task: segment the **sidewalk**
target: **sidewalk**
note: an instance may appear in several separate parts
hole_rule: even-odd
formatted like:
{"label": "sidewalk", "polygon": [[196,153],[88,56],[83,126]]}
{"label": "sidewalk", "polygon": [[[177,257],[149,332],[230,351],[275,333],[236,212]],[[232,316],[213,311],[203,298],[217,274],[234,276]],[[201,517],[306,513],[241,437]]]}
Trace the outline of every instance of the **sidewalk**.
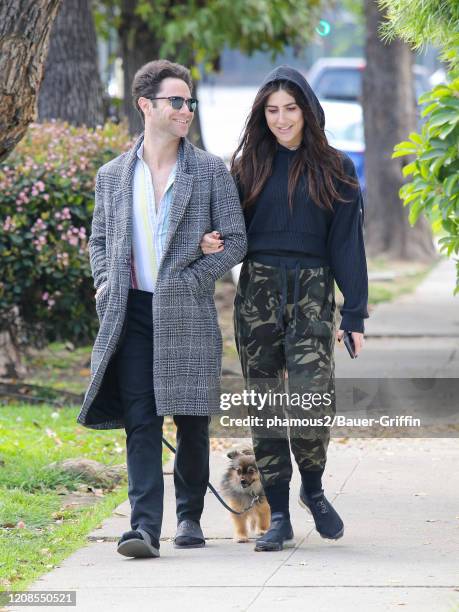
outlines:
{"label": "sidewalk", "polygon": [[[333,500],[345,523],[345,536],[337,542],[324,541],[316,532],[311,518],[297,503],[299,480],[296,472],[291,488],[291,512],[296,545],[279,553],[254,553],[252,544],[233,543],[230,517],[211,493],[207,493],[202,525],[207,539],[207,548],[184,551],[174,550],[170,540],[175,531],[175,519],[172,465],[165,466],[165,508],[160,559],[130,560],[116,554],[116,542],[123,531],[129,529],[129,505],[126,501],[103,526],[93,532],[87,545],[33,585],[33,590],[77,590],[77,611],[94,612],[106,608],[116,612],[158,610],[218,610],[283,611],[316,610],[322,612],[405,610],[416,612],[457,612],[459,608],[459,503],[458,443],[456,439],[331,439],[324,483],[327,496]],[[337,350],[337,376],[457,376],[459,371],[459,299],[450,298],[454,282],[454,267],[446,261],[437,267],[412,296],[378,307],[367,325],[368,338],[364,356],[353,362],[342,349]],[[226,461],[224,453],[211,453],[211,481],[218,486]],[[31,610],[44,611],[47,607],[27,607]],[[425,320],[431,337],[425,338]]]}

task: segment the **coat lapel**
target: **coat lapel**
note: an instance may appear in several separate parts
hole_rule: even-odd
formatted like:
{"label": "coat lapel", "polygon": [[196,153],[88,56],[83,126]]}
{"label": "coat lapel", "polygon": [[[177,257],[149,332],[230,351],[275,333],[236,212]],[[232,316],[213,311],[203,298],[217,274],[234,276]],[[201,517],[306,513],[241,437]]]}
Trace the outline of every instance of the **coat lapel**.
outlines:
{"label": "coat lapel", "polygon": [[182,139],[179,149],[178,155],[176,176],[174,182],[174,192],[173,199],[170,210],[170,216],[168,233],[161,261],[160,267],[166,256],[170,246],[172,239],[183,216],[191,197],[193,184],[193,175],[188,172],[189,158],[191,145],[184,139]]}
{"label": "coat lapel", "polygon": [[133,200],[133,180],[137,156],[137,151],[143,140],[143,134],[137,140],[133,147],[129,151],[123,168],[121,174],[119,188],[113,193],[112,202],[115,207],[117,215],[117,236],[118,240],[126,238],[126,249],[129,254],[132,240],[132,222]]}

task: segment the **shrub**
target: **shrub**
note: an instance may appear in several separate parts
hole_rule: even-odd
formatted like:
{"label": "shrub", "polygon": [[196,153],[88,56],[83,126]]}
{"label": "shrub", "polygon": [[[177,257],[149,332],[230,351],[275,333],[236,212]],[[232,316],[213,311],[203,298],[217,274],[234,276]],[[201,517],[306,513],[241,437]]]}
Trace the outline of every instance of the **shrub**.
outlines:
{"label": "shrub", "polygon": [[[459,255],[459,149],[459,70],[449,72],[451,79],[449,83],[436,86],[420,98],[419,102],[428,104],[423,113],[427,118],[420,134],[412,133],[409,140],[396,145],[393,157],[407,156],[414,153],[417,158],[402,169],[405,176],[412,175],[412,180],[401,188],[400,195],[406,205],[410,205],[410,221],[413,225],[421,213],[429,219],[436,230],[443,230],[445,236],[440,239],[441,249],[450,257]],[[457,275],[455,293],[459,292],[459,260],[456,260]]]}
{"label": "shrub", "polygon": [[0,225],[0,324],[2,329],[8,329],[17,344],[32,344],[39,346],[49,341],[70,340],[76,344],[88,343],[93,338],[98,326],[94,303],[94,292],[87,246],[94,206],[94,182],[98,168],[127,149],[132,145],[125,126],[109,123],[94,130],[83,127],[72,127],[65,123],[32,124],[26,136],[0,168],[0,203],[2,214]]}

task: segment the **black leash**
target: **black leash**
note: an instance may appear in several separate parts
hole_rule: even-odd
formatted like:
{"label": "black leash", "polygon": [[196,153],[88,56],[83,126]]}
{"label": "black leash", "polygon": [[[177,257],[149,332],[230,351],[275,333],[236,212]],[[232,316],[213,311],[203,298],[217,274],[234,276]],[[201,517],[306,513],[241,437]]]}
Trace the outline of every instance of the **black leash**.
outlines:
{"label": "black leash", "polygon": [[[227,504],[220,495],[213,485],[209,481],[208,486],[209,490],[213,493],[220,502],[227,510],[236,515],[240,515],[244,514],[250,510],[254,505],[256,503],[260,500],[260,496],[253,496],[251,504],[247,508],[240,512],[236,511]],[[163,436],[162,440],[168,449],[175,454],[176,450]]]}

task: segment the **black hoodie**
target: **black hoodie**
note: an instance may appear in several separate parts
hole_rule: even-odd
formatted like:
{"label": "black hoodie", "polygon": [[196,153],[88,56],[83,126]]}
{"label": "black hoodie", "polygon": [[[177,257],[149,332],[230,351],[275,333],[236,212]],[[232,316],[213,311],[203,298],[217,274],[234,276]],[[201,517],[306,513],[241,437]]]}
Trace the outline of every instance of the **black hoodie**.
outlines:
{"label": "black hoodie", "polygon": [[[360,188],[353,188],[341,183],[338,187],[339,191],[349,202],[334,202],[333,212],[318,207],[307,194],[307,177],[300,183],[294,195],[292,213],[288,206],[288,168],[297,152],[279,145],[273,163],[272,173],[255,203],[245,211],[248,245],[247,258],[269,265],[287,264],[289,267],[299,263],[301,267],[313,267],[328,265],[332,268],[338,286],[344,296],[344,304],[341,310],[342,317],[341,330],[364,332],[364,318],[367,318],[368,282],[363,234],[363,202]],[[287,66],[279,66],[264,79],[261,88],[273,81],[286,80],[295,83],[303,92],[321,128],[325,126],[325,116],[319,101],[304,77],[298,71]],[[355,167],[351,159],[342,152],[345,172],[356,179]]]}

